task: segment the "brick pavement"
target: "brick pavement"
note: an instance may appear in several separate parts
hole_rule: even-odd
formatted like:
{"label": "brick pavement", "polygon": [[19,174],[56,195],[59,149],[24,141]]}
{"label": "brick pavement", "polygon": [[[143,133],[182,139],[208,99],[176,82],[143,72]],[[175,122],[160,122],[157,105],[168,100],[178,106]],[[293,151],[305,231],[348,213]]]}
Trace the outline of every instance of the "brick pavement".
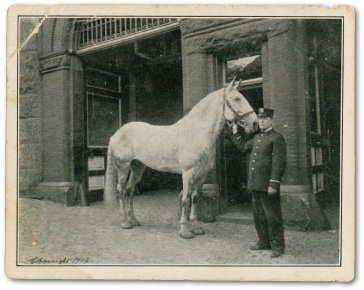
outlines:
{"label": "brick pavement", "polygon": [[305,265],[310,266],[327,264],[334,265],[339,263],[339,231],[318,231],[308,232],[286,229],[286,253],[278,259],[270,259],[270,251],[249,251],[249,246],[255,243],[257,237],[253,224],[241,224],[223,221],[218,219],[216,223],[203,223],[206,234],[189,240],[180,239],[178,231],[179,223],[176,217],[178,208],[178,191],[166,191],[150,192],[135,197],[135,213],[142,225],[129,230],[123,230],[118,226],[117,215],[118,209],[105,210],[102,203],[94,203],[87,207],[71,207],[45,200],[20,199],[19,246],[19,264],[42,263],[47,261],[63,261],[74,262],[90,264],[127,264],[154,264],[183,265],[188,264],[211,265],[219,264],[238,265],[264,265],[268,264],[291,265]]}

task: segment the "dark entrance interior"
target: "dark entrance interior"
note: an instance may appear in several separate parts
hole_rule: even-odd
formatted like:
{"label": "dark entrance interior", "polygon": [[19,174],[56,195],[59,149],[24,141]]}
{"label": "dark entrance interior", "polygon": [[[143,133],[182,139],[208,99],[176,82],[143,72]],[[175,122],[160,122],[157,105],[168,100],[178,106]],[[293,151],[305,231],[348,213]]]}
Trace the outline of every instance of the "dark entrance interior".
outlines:
{"label": "dark entrance interior", "polygon": [[[136,94],[137,98],[136,103],[136,120],[146,122],[153,125],[172,125],[183,117],[182,75],[182,64],[180,59],[176,60],[170,61],[156,65],[149,65],[146,63],[139,64],[139,69],[135,73]],[[168,188],[180,188],[182,185],[181,175],[161,172],[146,168],[142,180],[138,185],[140,192],[145,191]]]}
{"label": "dark entrance interior", "polygon": [[[237,149],[228,136],[224,133],[224,157],[225,185],[226,189],[225,189],[227,200],[227,207],[233,210],[242,206],[249,205],[251,202],[251,196],[247,190],[247,169],[249,158],[249,154],[244,153]],[[239,90],[248,101],[256,112],[258,108],[263,107],[263,87],[254,87],[252,88],[244,88]],[[239,133],[248,141],[253,135],[246,135],[244,131],[241,127],[238,127]]]}
{"label": "dark entrance interior", "polygon": [[[263,80],[262,71],[262,52],[260,43],[252,43],[245,46],[236,48],[226,52],[226,55],[222,65],[222,74],[223,84],[227,85],[235,76],[237,80],[242,80],[239,91],[246,99],[256,112],[258,108],[263,107],[263,88],[262,84]],[[221,167],[222,187],[225,198],[225,203],[223,207],[220,207],[222,211],[228,209],[230,213],[231,211],[241,211],[243,207],[251,205],[251,196],[247,190],[247,168],[250,155],[241,151],[235,146],[226,133],[230,129],[226,126],[222,139],[222,147],[220,151],[221,157]],[[254,135],[247,135],[241,127],[238,127],[239,132],[243,139],[248,140]]]}
{"label": "dark entrance interior", "polygon": [[[87,120],[85,120],[87,128],[86,140],[87,148],[85,148],[87,161],[88,189],[88,198],[90,202],[102,200],[106,162],[108,140],[119,127],[131,121],[142,121],[154,125],[171,125],[183,117],[182,68],[180,31],[176,30],[153,37],[141,39],[132,43],[122,45],[88,54],[82,57],[85,72]],[[180,188],[182,184],[180,175],[160,172],[147,168],[144,173],[143,178],[138,187],[138,192],[169,188],[173,189]]]}

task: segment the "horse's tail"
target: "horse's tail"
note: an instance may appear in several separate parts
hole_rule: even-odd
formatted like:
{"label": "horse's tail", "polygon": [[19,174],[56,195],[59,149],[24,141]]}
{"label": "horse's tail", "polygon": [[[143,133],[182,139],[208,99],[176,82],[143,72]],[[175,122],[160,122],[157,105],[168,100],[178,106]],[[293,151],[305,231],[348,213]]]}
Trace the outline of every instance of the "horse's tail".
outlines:
{"label": "horse's tail", "polygon": [[114,205],[116,203],[117,199],[117,172],[115,164],[115,160],[114,156],[113,147],[110,139],[109,147],[108,145],[107,159],[106,178],[104,194],[104,202],[106,207],[110,207]]}

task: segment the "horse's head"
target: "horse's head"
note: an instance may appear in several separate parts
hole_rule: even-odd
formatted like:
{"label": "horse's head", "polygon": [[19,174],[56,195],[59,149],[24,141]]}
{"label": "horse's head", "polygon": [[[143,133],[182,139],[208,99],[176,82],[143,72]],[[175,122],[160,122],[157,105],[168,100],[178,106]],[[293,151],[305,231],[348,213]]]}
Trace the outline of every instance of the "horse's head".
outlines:
{"label": "horse's head", "polygon": [[224,92],[224,100],[225,104],[224,115],[225,119],[232,122],[232,121],[236,122],[239,126],[243,127],[246,133],[256,132],[258,128],[258,120],[256,114],[248,102],[242,94],[237,90],[239,86],[241,81],[235,83],[235,76],[232,81],[226,88]]}

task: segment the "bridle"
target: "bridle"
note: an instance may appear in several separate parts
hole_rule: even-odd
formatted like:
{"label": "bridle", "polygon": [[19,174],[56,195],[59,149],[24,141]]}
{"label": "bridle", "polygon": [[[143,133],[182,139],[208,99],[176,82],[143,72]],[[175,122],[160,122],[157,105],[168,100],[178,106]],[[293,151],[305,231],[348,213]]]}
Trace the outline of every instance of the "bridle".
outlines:
{"label": "bridle", "polygon": [[242,123],[244,127],[246,126],[246,122],[243,120],[242,120],[244,117],[253,113],[255,113],[254,109],[243,114],[238,114],[232,107],[229,101],[229,100],[226,99],[225,90],[224,92],[224,102],[223,115],[225,111],[225,104],[229,107],[234,114],[234,119],[231,121],[227,120],[224,115],[225,120],[228,122],[235,122],[237,120]]}

